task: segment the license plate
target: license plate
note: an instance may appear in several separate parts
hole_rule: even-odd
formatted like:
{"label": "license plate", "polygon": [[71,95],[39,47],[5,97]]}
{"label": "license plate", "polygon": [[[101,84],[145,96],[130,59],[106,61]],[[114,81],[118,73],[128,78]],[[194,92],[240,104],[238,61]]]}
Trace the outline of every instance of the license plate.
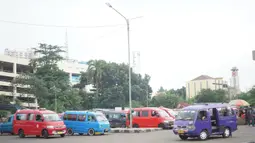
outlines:
{"label": "license plate", "polygon": [[59,134],[63,134],[63,132],[56,132]]}
{"label": "license plate", "polygon": [[184,134],[184,131],[182,130],[178,130],[178,134]]}

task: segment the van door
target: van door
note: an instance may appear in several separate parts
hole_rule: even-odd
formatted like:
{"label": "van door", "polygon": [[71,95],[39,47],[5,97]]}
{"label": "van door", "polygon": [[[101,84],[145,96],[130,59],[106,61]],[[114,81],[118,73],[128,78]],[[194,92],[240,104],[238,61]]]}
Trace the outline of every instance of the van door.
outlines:
{"label": "van door", "polygon": [[211,132],[212,128],[211,130],[211,124],[210,113],[204,110],[200,110],[198,113],[197,118],[195,122],[195,125],[196,129],[199,133],[204,129],[206,129],[209,133],[210,136]]}
{"label": "van door", "polygon": [[87,124],[86,129],[87,127],[87,131],[91,128],[95,130],[97,130],[99,127],[99,123],[97,121],[95,116],[93,115],[88,115],[87,120]]}
{"label": "van door", "polygon": [[85,123],[86,119],[86,115],[84,114],[78,114],[78,117],[76,125],[77,123],[77,132],[80,133],[87,133],[86,122]]}
{"label": "van door", "polygon": [[151,127],[153,121],[152,120],[149,116],[149,110],[143,110],[142,109],[140,118],[139,121],[140,119],[139,126],[142,127]]}
{"label": "van door", "polygon": [[31,113],[30,112],[27,116],[27,125],[30,131],[28,132],[32,135],[36,134],[36,130],[38,130],[37,127],[38,127],[34,119],[35,114]]}
{"label": "van door", "polygon": [[35,125],[34,123],[35,127],[34,125],[35,129],[34,132],[36,135],[41,135],[41,131],[42,131],[44,127],[43,126],[44,123],[42,122],[46,122],[48,121],[43,121],[43,116],[40,114],[36,114],[35,117],[35,123],[34,121]]}

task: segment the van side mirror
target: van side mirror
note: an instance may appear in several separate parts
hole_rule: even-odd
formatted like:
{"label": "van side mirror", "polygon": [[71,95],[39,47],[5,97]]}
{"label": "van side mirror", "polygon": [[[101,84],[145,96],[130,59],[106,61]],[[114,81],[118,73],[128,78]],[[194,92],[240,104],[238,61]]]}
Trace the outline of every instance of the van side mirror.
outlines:
{"label": "van side mirror", "polygon": [[156,117],[160,117],[160,115],[158,114],[156,114]]}
{"label": "van side mirror", "polygon": [[41,122],[44,122],[44,119],[41,119]]}

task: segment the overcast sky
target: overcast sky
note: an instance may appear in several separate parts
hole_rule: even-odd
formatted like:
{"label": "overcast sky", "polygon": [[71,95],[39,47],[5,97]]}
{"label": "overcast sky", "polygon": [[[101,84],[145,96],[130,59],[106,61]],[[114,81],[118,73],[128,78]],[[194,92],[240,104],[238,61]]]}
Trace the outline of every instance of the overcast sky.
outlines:
{"label": "overcast sky", "polygon": [[[124,15],[128,18],[142,17],[131,21],[131,51],[140,51],[141,55],[141,72],[149,74],[152,78],[150,83],[154,90],[157,90],[161,85],[166,88],[179,88],[185,85],[185,82],[203,74],[215,77],[224,77],[228,82],[231,76],[230,69],[234,66],[239,67],[240,85],[244,91],[255,84],[255,61],[252,61],[252,56],[251,52],[255,47],[255,0],[151,0],[42,0],[0,0],[0,20],[50,25],[69,26],[89,26],[120,25],[115,27],[93,28],[67,28],[69,49],[69,55],[71,58],[85,61],[92,59],[104,59],[108,61],[123,62],[127,62],[127,39],[126,28],[124,19],[111,9],[105,5],[105,2],[109,2]],[[43,43],[60,45],[64,45],[66,28],[30,26],[0,22],[0,49],[2,53],[5,48],[23,50],[28,48],[37,46],[38,43]]]}

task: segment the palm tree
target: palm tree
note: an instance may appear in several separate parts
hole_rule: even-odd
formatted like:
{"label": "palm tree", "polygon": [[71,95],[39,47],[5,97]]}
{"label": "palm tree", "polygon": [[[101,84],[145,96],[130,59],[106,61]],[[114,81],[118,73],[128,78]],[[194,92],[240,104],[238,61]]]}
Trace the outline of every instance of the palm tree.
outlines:
{"label": "palm tree", "polygon": [[105,61],[101,60],[90,60],[88,63],[89,67],[88,65],[87,73],[89,78],[88,80],[95,86],[96,90],[96,97],[94,98],[98,99],[99,95],[99,90],[101,87],[101,80],[103,72],[103,68],[105,67],[106,63]]}

